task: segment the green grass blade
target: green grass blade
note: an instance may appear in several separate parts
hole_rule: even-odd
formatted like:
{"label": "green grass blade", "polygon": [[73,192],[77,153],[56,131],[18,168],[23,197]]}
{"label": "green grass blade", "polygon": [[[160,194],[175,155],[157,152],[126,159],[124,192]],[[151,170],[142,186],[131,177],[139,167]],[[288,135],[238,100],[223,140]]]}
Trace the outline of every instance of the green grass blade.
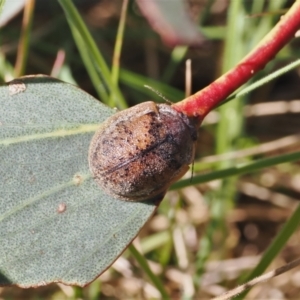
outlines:
{"label": "green grass blade", "polygon": [[120,20],[117,34],[115,44],[113,57],[112,64],[112,81],[114,85],[118,85],[119,74],[120,64],[120,58],[124,36],[125,26],[126,17],[128,5],[128,0],[123,0],[123,3],[122,7]]}
{"label": "green grass blade", "polygon": [[76,28],[72,27],[71,29],[74,39],[76,43],[82,59],[85,65],[87,71],[94,86],[96,90],[98,95],[103,103],[109,105],[110,103],[108,92],[104,85],[99,73],[98,73],[92,60],[86,48],[86,45],[80,35]]}
{"label": "green grass blade", "polygon": [[205,174],[195,176],[191,179],[185,179],[178,182],[172,185],[171,190],[179,189],[185,187],[210,181],[218,179],[221,179],[233,176],[254,172],[264,168],[273,166],[278,164],[296,161],[300,159],[300,152],[291,153],[269,158],[265,158],[254,161],[236,165],[236,166],[212,172]]}
{"label": "green grass blade", "polygon": [[143,93],[151,98],[155,98],[161,101],[164,101],[160,98],[152,91],[144,87],[145,83],[146,84],[154,88],[160,90],[158,91],[166,96],[170,101],[175,102],[184,98],[184,93],[181,91],[154,79],[149,78],[145,76],[129,71],[130,70],[120,69],[120,79],[122,83],[127,85],[136,90]]}
{"label": "green grass blade", "polygon": [[147,275],[151,280],[155,286],[159,291],[160,292],[163,299],[166,300],[170,299],[168,294],[165,289],[163,284],[160,280],[159,277],[152,272],[146,260],[133,245],[132,243],[128,248],[133,256],[138,262],[140,266]]}
{"label": "green grass blade", "polygon": [[176,46],[173,50],[168,64],[166,67],[162,76],[162,81],[165,82],[169,82],[174,74],[178,66],[185,57],[188,50],[188,47],[186,46]]}
{"label": "green grass blade", "polygon": [[110,71],[105,61],[94,40],[81,17],[79,13],[74,5],[71,0],[58,0],[64,11],[66,15],[70,27],[76,28],[76,29],[80,35],[84,42],[100,72],[102,77],[110,91],[113,96],[114,102],[119,108],[126,108],[127,106],[126,102],[117,86],[113,84]]}
{"label": "green grass blade", "polygon": [[6,0],[0,0],[0,15],[2,13],[3,7],[5,3]]}
{"label": "green grass blade", "polygon": [[[299,226],[300,222],[300,204],[293,214],[285,224],[281,230],[277,235],[269,247],[264,254],[258,265],[256,267],[244,281],[246,282],[262,274],[274,259],[284,247],[291,236],[295,232]],[[244,292],[235,299],[243,299],[247,295],[248,291]]]}
{"label": "green grass blade", "polygon": [[279,69],[274,72],[255,82],[251,84],[245,88],[231,96],[222,102],[220,105],[222,105],[229,101],[243,96],[251,92],[269,82],[275,79],[300,66],[300,59],[297,60],[291,63],[286,66]]}

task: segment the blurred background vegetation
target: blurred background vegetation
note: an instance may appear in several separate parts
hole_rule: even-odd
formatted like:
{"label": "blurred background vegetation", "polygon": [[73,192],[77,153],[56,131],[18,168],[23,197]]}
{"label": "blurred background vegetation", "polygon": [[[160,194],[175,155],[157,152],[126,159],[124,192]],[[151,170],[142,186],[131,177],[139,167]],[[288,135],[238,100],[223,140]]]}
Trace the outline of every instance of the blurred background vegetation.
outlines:
{"label": "blurred background vegetation", "polygon": [[[208,299],[242,283],[280,232],[295,211],[300,197],[300,165],[298,160],[265,168],[254,173],[228,177],[204,183],[170,191],[154,216],[146,225],[133,243],[148,262],[150,267],[172,299]],[[120,64],[119,86],[126,102],[106,102],[111,105],[123,108],[151,99],[159,102],[165,101],[144,86],[149,85],[161,92],[173,103],[184,98],[186,71],[185,63],[188,58],[192,61],[192,91],[196,92],[206,86],[245,56],[273,26],[294,1],[282,0],[231,0],[189,0],[190,14],[199,25],[207,41],[200,47],[179,46],[172,48],[163,44],[160,38],[151,28],[139,10],[135,2],[131,0],[128,7]],[[300,151],[300,71],[299,67],[262,86],[246,96],[229,102],[208,115],[200,131],[193,175],[231,168],[237,165],[292,152]],[[75,84],[102,101],[103,92],[106,88],[94,58],[79,37],[76,44],[63,10],[57,1],[37,0],[34,9],[29,43],[28,57],[24,59],[26,67],[22,73],[15,66],[18,55],[18,47],[23,36],[22,12],[0,29],[0,77],[3,83],[17,75],[46,74]],[[70,287],[59,284],[24,290],[17,287],[0,287],[0,299],[146,299],[161,298],[160,294],[131,253],[127,251],[105,272],[86,288]],[[73,0],[77,8],[88,27],[109,68],[111,68],[122,4],[122,0]],[[254,288],[247,297],[251,299],[295,299],[300,297],[300,271],[296,269]],[[299,233],[297,223],[289,228],[285,240],[269,254],[271,270],[299,257]],[[257,80],[300,57],[300,40],[295,39],[261,72],[253,80]],[[78,43],[84,47],[78,51]],[[193,176],[190,171],[185,178]]]}

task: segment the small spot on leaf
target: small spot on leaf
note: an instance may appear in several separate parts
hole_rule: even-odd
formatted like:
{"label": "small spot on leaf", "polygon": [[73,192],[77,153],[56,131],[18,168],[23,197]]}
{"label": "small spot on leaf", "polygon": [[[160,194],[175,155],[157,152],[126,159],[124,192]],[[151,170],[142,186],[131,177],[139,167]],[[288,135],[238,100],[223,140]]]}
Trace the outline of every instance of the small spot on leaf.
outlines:
{"label": "small spot on leaf", "polygon": [[76,186],[80,186],[78,185],[82,184],[83,180],[83,177],[79,174],[75,174],[73,179]]}
{"label": "small spot on leaf", "polygon": [[57,211],[58,213],[62,213],[66,211],[66,204],[64,203],[60,203],[58,206]]}
{"label": "small spot on leaf", "polygon": [[26,85],[20,80],[14,80],[8,83],[9,95],[13,95],[18,94],[25,91],[26,89]]}

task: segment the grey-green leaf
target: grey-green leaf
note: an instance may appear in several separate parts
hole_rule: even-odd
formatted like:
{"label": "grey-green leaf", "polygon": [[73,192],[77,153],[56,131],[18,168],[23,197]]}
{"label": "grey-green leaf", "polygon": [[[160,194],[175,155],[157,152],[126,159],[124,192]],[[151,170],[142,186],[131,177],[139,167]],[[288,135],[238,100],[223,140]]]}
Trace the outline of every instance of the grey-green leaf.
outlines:
{"label": "grey-green leaf", "polygon": [[94,181],[90,174],[87,159],[90,140],[101,122],[115,112],[73,85],[67,84],[47,76],[32,76],[18,79],[0,87],[0,262],[0,285],[15,284],[25,287],[37,286],[53,282],[59,282],[83,286],[89,283],[110,266],[136,235],[156,209],[155,203],[121,201],[105,194]]}
{"label": "grey-green leaf", "polygon": [[19,0],[15,1],[9,0],[0,0],[0,27],[1,27],[5,25],[16,15],[22,10],[26,2],[26,0]]}
{"label": "grey-green leaf", "polygon": [[154,30],[158,32],[165,43],[170,46],[183,45],[189,45],[198,46],[204,43],[204,37],[200,32],[196,23],[191,18],[186,0],[135,0],[139,7],[139,8],[146,18]]}

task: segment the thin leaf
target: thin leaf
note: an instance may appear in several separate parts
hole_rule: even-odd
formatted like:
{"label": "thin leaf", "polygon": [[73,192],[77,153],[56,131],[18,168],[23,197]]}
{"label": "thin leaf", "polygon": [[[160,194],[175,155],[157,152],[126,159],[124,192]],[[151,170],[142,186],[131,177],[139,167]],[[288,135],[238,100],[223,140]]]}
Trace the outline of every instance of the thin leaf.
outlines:
{"label": "thin leaf", "polygon": [[16,77],[18,77],[24,75],[26,67],[27,62],[28,50],[29,50],[30,38],[31,29],[33,18],[33,14],[35,6],[35,0],[27,0],[24,10],[23,22],[22,27],[21,34],[19,42],[17,56],[16,60],[15,71]]}
{"label": "thin leaf", "polygon": [[116,85],[118,85],[119,75],[120,63],[120,59],[123,41],[124,35],[126,18],[128,5],[128,0],[123,0],[122,8],[120,18],[115,44],[112,62],[112,72],[111,70],[112,76],[112,82]]}
{"label": "thin leaf", "polygon": [[131,244],[129,247],[129,249],[132,254],[138,262],[141,267],[151,280],[155,286],[159,291],[160,292],[162,297],[166,300],[170,299],[164,287],[164,286],[158,277],[153,273],[148,264],[147,261],[135,247]]}
{"label": "thin leaf", "polygon": [[188,186],[202,183],[207,182],[218,179],[223,179],[228,177],[233,176],[254,172],[261,169],[283,163],[285,163],[300,160],[300,152],[294,152],[273,157],[265,158],[250,162],[239,164],[233,167],[221,169],[216,171],[198,175],[194,176],[191,181],[191,179],[184,179],[177,182],[171,186],[171,190],[183,188]]}
{"label": "thin leaf", "polygon": [[[114,106],[118,106],[120,108],[126,108],[127,106],[126,102],[118,87],[113,84],[110,71],[104,59],[93,38],[81,17],[75,6],[71,0],[57,0],[62,7],[66,15],[70,28],[77,31],[82,39],[84,43],[84,47],[80,49],[81,52],[88,50],[89,56],[90,54],[94,61],[95,67],[100,74],[100,77],[104,79],[103,84],[107,85],[113,97],[115,104]],[[78,48],[79,48],[83,45],[77,44]],[[75,39],[76,42],[76,36]]]}

